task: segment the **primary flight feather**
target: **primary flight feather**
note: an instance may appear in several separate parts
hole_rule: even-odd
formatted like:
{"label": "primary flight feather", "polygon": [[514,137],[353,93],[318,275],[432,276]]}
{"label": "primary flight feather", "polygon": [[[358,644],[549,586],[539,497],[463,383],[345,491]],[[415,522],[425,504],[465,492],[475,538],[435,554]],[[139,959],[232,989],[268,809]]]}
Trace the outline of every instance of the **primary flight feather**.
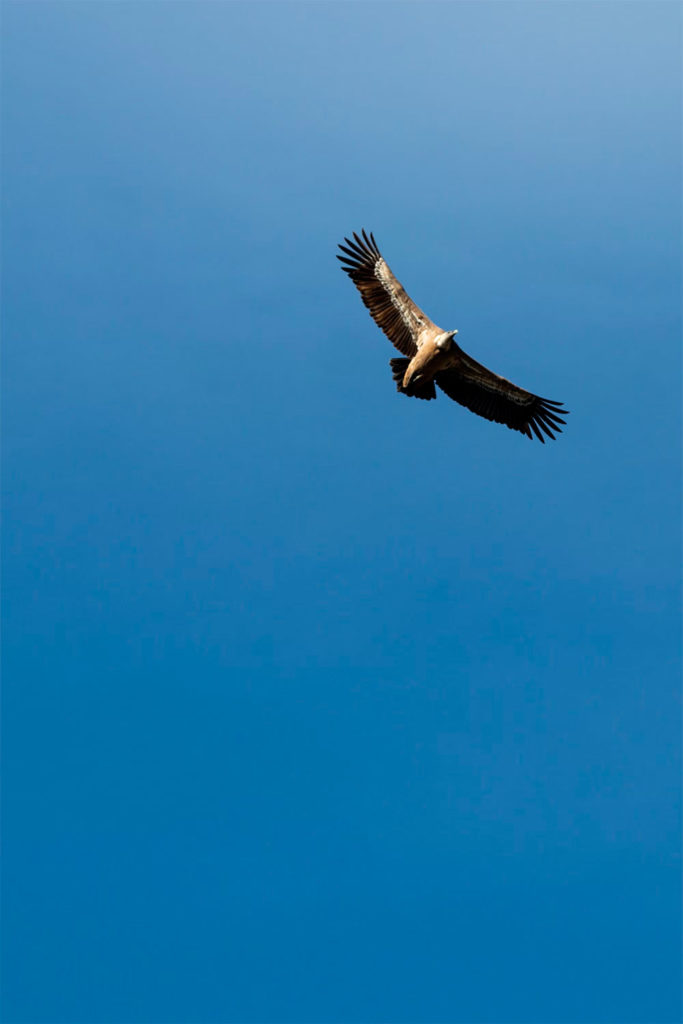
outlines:
{"label": "primary flight feather", "polygon": [[345,245],[339,244],[342,267],[354,283],[372,317],[403,356],[390,361],[397,390],[405,395],[428,400],[436,397],[435,384],[449,397],[484,418],[503,424],[533,439],[534,435],[542,442],[560,432],[566,421],[561,417],[568,413],[560,403],[538,397],[490,371],[467,355],[454,341],[457,330],[445,331],[432,322],[407,294],[383,258],[373,236],[363,230],[360,236],[354,232],[352,240],[345,238]]}

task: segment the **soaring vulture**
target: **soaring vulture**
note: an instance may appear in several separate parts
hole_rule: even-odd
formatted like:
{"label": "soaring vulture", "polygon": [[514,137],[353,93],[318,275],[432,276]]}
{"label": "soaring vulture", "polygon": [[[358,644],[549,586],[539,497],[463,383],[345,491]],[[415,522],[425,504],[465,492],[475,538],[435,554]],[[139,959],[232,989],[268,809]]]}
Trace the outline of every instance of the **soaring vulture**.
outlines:
{"label": "soaring vulture", "polygon": [[567,414],[560,403],[538,397],[490,371],[466,354],[454,340],[457,330],[443,331],[411,300],[383,258],[373,236],[362,230],[362,238],[354,232],[353,239],[344,238],[346,245],[340,245],[342,267],[356,286],[373,319],[403,356],[389,361],[399,393],[427,400],[436,398],[435,384],[451,398],[480,416],[544,442],[544,434],[553,439],[565,423],[562,416]]}

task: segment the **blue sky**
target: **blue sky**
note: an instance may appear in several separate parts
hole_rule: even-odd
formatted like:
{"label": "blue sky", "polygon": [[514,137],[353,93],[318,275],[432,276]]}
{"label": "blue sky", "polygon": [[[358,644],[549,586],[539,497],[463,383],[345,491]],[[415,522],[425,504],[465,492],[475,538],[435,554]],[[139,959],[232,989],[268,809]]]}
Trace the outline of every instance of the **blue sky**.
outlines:
{"label": "blue sky", "polygon": [[[14,1024],[492,1022],[672,1022],[680,1020],[680,70],[681,8],[669,3],[299,3],[4,3],[4,1015]],[[565,434],[545,447],[478,418],[443,397],[425,404],[396,395],[388,362],[394,354],[333,259],[337,241],[361,226],[371,229],[412,297],[485,365],[573,410]]]}

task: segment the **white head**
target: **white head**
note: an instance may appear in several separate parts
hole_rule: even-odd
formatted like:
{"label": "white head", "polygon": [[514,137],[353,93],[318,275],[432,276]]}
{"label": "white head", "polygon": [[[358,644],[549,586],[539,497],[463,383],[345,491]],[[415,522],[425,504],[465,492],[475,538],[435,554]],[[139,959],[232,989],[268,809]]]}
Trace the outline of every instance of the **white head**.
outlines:
{"label": "white head", "polygon": [[453,338],[459,332],[456,330],[444,332],[438,336],[435,340],[436,347],[441,351],[446,353],[452,346]]}

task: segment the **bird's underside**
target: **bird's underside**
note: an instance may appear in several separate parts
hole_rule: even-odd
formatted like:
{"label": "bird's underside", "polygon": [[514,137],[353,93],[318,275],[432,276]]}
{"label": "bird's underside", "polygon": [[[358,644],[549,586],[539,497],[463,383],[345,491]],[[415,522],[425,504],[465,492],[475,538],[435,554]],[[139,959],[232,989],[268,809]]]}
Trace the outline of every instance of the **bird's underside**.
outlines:
{"label": "bird's underside", "polygon": [[457,331],[443,331],[411,300],[382,257],[373,235],[362,231],[362,237],[354,233],[353,240],[345,238],[345,245],[340,245],[342,267],[357,287],[363,302],[375,321],[403,356],[390,361],[398,392],[426,400],[436,398],[436,385],[449,397],[479,415],[544,442],[546,436],[552,439],[562,430],[567,412],[560,403],[538,397],[490,371],[467,355],[453,339]]}

